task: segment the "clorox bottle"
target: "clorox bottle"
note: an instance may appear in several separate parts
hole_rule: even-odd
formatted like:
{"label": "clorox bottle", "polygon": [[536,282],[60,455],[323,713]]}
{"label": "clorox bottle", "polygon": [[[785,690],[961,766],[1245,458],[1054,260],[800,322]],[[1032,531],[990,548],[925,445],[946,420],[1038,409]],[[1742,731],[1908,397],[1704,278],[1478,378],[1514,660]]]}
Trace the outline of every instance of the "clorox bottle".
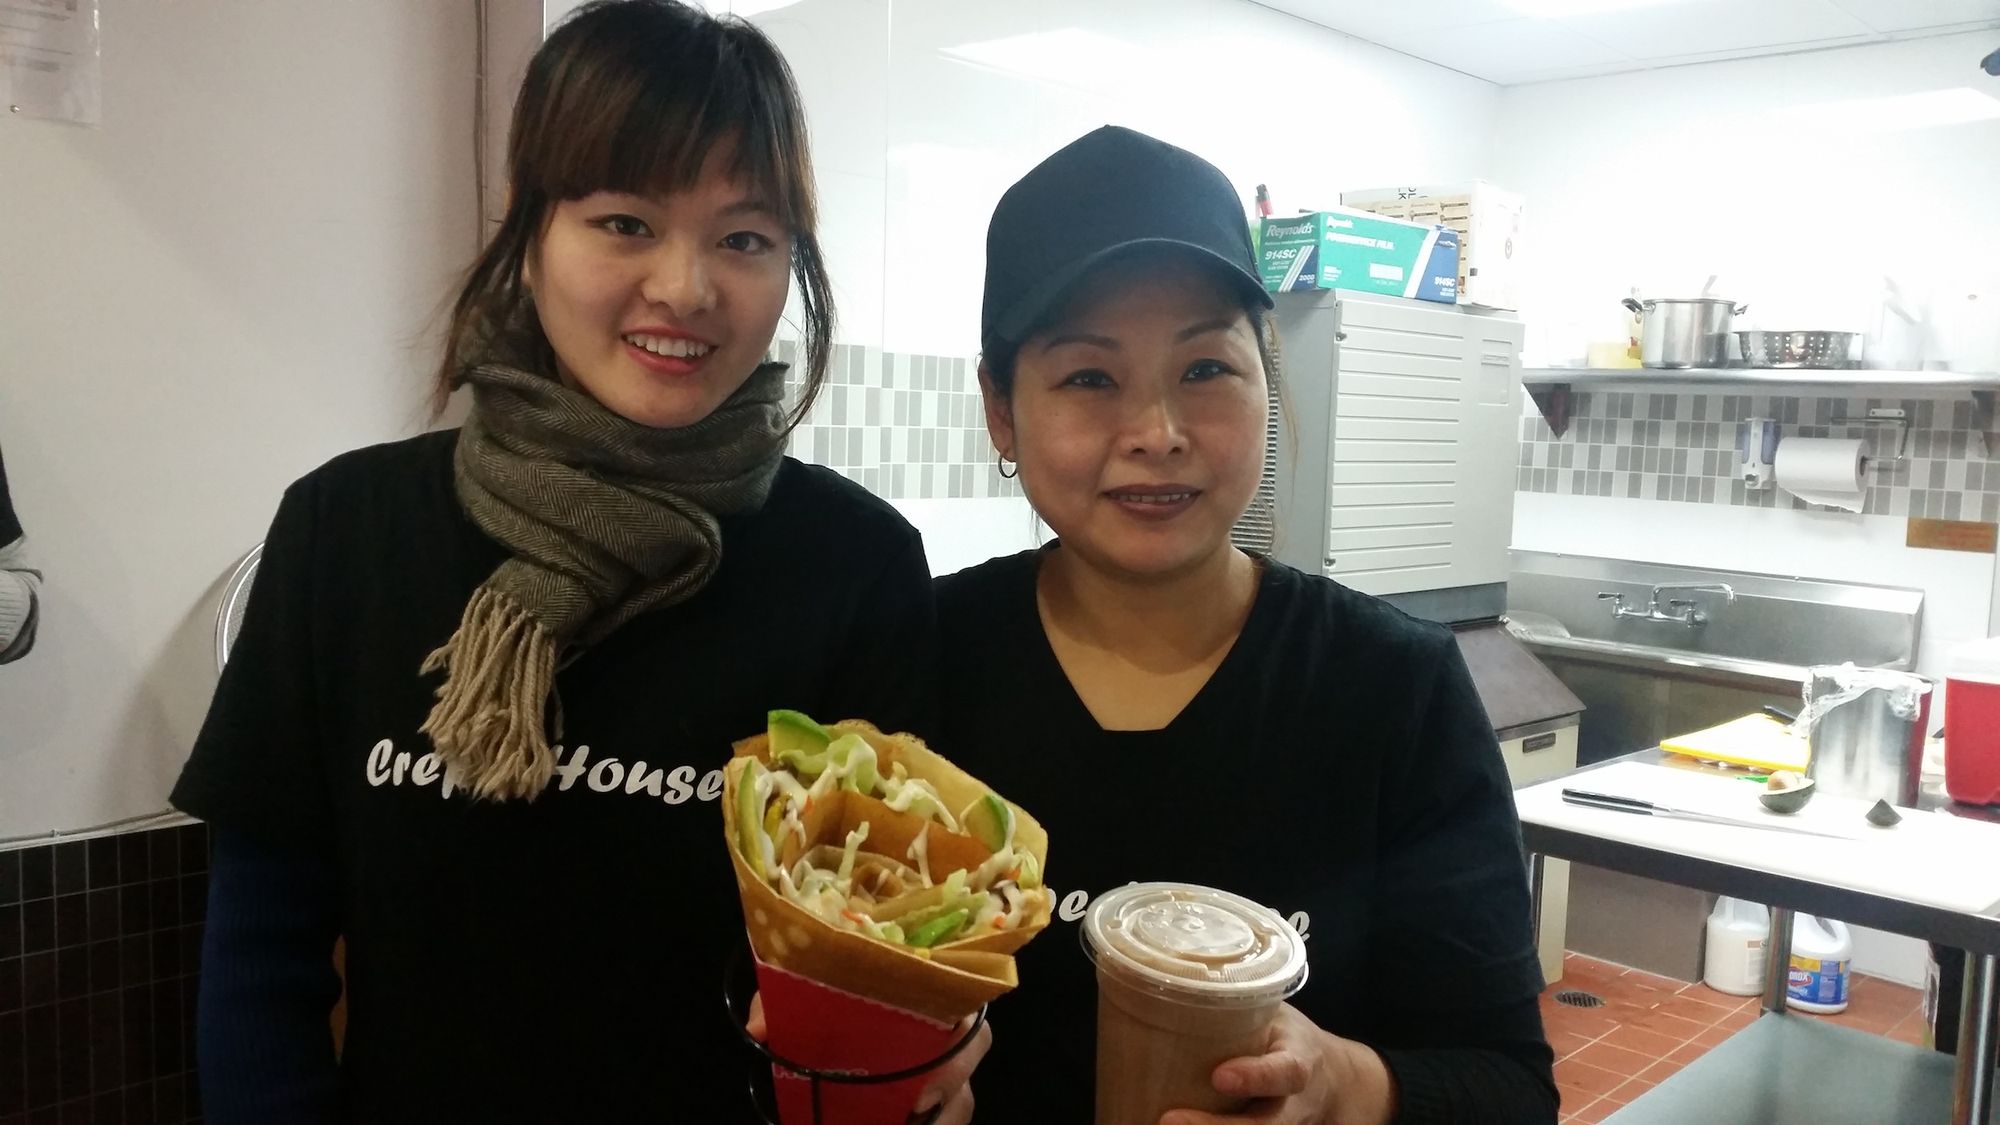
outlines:
{"label": "clorox bottle", "polygon": [[1829,1014],[1844,1011],[1848,1004],[1849,979],[1853,945],[1848,927],[1843,923],[1800,913],[1795,918],[1787,993],[1789,1006],[1812,1013]]}

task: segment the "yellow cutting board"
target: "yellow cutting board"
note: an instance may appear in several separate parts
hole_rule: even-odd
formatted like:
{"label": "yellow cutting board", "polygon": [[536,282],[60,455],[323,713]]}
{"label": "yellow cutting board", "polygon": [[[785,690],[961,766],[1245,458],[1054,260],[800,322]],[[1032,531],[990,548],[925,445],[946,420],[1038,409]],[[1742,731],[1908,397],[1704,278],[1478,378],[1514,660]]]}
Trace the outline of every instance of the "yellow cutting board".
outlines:
{"label": "yellow cutting board", "polygon": [[1786,724],[1761,713],[1745,716],[1711,728],[1663,740],[1661,745],[1664,750],[1705,760],[1727,762],[1762,769],[1804,771],[1809,763],[1809,744],[1806,738],[1792,733]]}

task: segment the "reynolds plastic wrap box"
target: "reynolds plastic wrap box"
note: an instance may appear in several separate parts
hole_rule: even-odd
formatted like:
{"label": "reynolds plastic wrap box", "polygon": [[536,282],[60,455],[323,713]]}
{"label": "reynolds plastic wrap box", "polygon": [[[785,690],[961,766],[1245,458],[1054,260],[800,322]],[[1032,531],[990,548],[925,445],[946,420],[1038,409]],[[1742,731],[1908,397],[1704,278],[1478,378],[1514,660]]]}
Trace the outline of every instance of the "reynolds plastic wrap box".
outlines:
{"label": "reynolds plastic wrap box", "polygon": [[1458,302],[1459,235],[1449,228],[1408,222],[1362,211],[1344,208],[1263,220],[1258,247],[1261,281],[1272,292],[1321,289],[1344,289],[1448,303]]}

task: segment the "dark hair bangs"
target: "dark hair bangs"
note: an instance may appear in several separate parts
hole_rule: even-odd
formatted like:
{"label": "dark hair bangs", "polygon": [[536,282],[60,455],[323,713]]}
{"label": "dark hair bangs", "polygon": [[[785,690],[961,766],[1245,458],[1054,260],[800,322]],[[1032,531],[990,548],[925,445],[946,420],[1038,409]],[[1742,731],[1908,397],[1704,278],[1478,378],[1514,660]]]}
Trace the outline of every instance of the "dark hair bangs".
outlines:
{"label": "dark hair bangs", "polygon": [[[715,159],[727,159],[726,173],[741,182],[790,230],[809,232],[816,226],[806,130],[794,111],[793,81],[788,66],[756,29],[729,18],[710,19],[692,27],[668,28],[656,20],[601,18],[620,14],[606,10],[597,21],[571,20],[547,44],[549,96],[539,120],[520,122],[515,137],[520,186],[553,203],[607,191],[652,196],[670,195],[691,187]],[[593,60],[589,69],[566,66],[572,56]],[[578,43],[558,42],[574,28]]]}

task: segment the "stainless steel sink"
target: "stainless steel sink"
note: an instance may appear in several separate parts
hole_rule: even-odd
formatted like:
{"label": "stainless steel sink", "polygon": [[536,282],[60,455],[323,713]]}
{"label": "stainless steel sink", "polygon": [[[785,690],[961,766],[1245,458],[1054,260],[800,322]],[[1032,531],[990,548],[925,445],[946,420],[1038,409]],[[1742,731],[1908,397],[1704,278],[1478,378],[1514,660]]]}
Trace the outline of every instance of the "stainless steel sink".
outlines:
{"label": "stainless steel sink", "polygon": [[[1578,731],[1578,764],[1590,764],[1757,711],[1768,703],[1798,709],[1810,665],[1853,663],[1909,670],[1917,652],[1924,594],[1917,590],[1660,565],[1648,562],[1516,552],[1508,586],[1508,626],[1586,706]],[[1681,979],[1699,979],[1707,896],[1579,865],[1572,869],[1566,947]],[[1726,586],[1728,591],[1691,592],[1697,586]]]}
{"label": "stainless steel sink", "polygon": [[[1516,551],[1508,589],[1508,611],[1516,633],[1538,650],[1573,652],[1629,664],[1685,667],[1800,683],[1811,665],[1845,662],[1904,670],[1913,666],[1919,641],[1923,595],[1921,590],[1661,565],[1634,561]],[[1691,614],[1700,622],[1619,616],[1619,603],[1603,595],[1617,595],[1628,608],[1656,605],[1665,613]],[[1687,588],[1721,585],[1733,591],[1733,599],[1715,592],[1689,592]],[[1676,611],[1667,601],[1693,603]]]}
{"label": "stainless steel sink", "polygon": [[[1907,670],[1915,664],[1924,594],[1919,590],[1681,567],[1623,560],[1516,551],[1508,588],[1509,627],[1589,708],[1579,730],[1579,764],[1589,764],[1758,710],[1767,703],[1797,708],[1812,665],[1843,663]],[[1686,620],[1643,619],[1637,612],[1619,613],[1621,604],[1629,610],[1651,606]],[[1686,592],[1701,585],[1726,587],[1731,594]]]}

